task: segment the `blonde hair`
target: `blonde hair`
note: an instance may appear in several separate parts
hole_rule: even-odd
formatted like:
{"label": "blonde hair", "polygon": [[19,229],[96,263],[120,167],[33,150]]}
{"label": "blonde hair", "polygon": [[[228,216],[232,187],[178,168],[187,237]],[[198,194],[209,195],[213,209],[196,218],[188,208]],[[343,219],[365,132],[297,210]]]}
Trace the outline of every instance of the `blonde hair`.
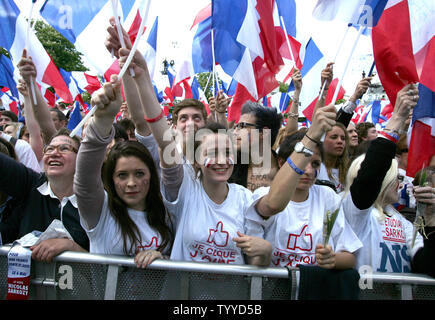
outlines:
{"label": "blonde hair", "polygon": [[[385,217],[385,211],[390,211],[390,209],[386,210],[390,204],[385,202],[386,193],[385,191],[392,185],[396,182],[398,171],[398,163],[396,159],[392,159],[391,165],[384,178],[382,182],[381,188],[379,193],[373,205],[381,215],[375,217],[380,221],[384,221]],[[357,175],[361,167],[361,165],[364,160],[366,155],[362,154],[352,161],[347,173],[346,182],[345,195],[350,191],[350,187]]]}

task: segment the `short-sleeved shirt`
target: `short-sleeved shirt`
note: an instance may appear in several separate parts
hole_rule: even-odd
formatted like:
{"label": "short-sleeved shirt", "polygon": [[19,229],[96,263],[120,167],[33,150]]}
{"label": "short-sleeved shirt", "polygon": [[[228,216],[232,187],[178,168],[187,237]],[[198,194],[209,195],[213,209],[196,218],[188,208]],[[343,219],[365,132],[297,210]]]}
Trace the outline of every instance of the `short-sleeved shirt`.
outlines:
{"label": "short-sleeved shirt", "polygon": [[175,201],[171,202],[165,199],[165,204],[170,212],[175,215],[177,223],[176,234],[171,255],[172,260],[222,263],[227,264],[244,264],[243,254],[232,239],[238,236],[237,231],[245,233],[245,213],[251,202],[252,194],[248,189],[236,184],[227,184],[229,189],[227,197],[223,203],[218,204],[211,200],[205,191],[200,180],[192,176],[192,167],[187,163],[183,165],[184,172],[183,181],[179,190],[178,197]]}
{"label": "short-sleeved shirt", "polygon": [[[81,224],[88,236],[90,241],[90,253],[99,254],[104,254],[125,255],[124,248],[123,239],[119,225],[111,213],[108,204],[108,197],[106,192],[104,192],[104,201],[99,221],[95,227],[91,229],[88,229],[86,224],[81,217]],[[128,208],[128,214],[139,230],[142,241],[140,245],[135,245],[133,248],[133,253],[144,250],[157,250],[162,243],[162,239],[159,233],[149,225],[146,216],[146,212],[135,210]],[[130,248],[131,244],[128,240],[126,248],[128,250]],[[163,251],[163,253],[167,253],[167,251]]]}
{"label": "short-sleeved shirt", "polygon": [[411,272],[411,259],[420,248],[423,247],[423,240],[421,235],[417,233],[414,245],[412,245],[413,231],[413,224],[390,206],[386,207],[387,215],[382,214],[373,206],[365,210],[359,210],[354,204],[350,193],[343,202],[343,207],[347,220],[363,244],[363,247],[356,254],[358,268],[364,265],[370,266],[374,272]]}
{"label": "short-sleeved shirt", "polygon": [[[273,248],[271,266],[282,267],[296,267],[300,265],[316,265],[315,250],[317,244],[323,244],[323,220],[326,210],[333,212],[340,206],[340,198],[330,187],[314,185],[310,188],[307,200],[300,202],[291,201],[283,211],[267,219],[263,219],[257,212],[255,206],[262,197],[268,194],[270,187],[265,187],[255,190],[253,194],[253,202],[247,213],[247,233],[254,236],[262,237],[271,243]],[[328,243],[335,252],[346,251],[352,253],[362,247],[361,243],[346,221],[341,208],[337,217]]]}

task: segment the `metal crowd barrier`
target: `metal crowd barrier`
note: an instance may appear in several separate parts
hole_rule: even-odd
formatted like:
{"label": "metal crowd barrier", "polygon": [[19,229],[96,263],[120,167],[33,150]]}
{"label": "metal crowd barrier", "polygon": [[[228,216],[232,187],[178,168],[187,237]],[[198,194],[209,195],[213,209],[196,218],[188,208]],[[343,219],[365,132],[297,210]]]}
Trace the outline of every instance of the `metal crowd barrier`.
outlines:
{"label": "metal crowd barrier", "polygon": [[[229,265],[161,260],[157,260],[145,269],[136,268],[133,258],[124,256],[100,255],[76,252],[64,252],[49,263],[40,263],[32,260],[31,271],[31,283],[29,291],[29,299],[42,300],[206,300],[297,300],[297,287],[299,272],[297,268],[289,270],[285,268],[265,268],[246,265]],[[385,273],[372,273],[370,280],[372,284],[368,288],[360,290],[360,299],[365,300],[435,300],[435,279],[424,275]],[[8,266],[6,257],[11,246],[2,246],[0,250],[0,299],[6,299]]]}

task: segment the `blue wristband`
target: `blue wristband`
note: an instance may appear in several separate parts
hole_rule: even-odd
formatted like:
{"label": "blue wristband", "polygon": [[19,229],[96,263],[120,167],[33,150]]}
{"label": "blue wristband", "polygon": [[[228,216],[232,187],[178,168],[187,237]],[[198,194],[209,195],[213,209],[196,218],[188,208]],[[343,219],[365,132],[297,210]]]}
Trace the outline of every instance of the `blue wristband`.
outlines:
{"label": "blue wristband", "polygon": [[305,172],[297,167],[292,161],[290,158],[291,157],[288,157],[287,162],[294,171],[300,175],[303,175]]}

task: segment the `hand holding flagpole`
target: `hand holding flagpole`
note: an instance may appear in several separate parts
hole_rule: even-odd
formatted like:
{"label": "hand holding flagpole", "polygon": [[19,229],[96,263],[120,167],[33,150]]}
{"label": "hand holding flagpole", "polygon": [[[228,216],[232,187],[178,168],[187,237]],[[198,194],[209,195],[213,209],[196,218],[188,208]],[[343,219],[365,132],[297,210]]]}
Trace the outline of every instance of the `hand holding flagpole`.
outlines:
{"label": "hand holding flagpole", "polygon": [[[142,15],[142,20],[139,28],[138,35],[131,49],[126,61],[119,74],[118,73],[118,78],[121,79],[125,73],[130,64],[132,60],[138,45],[144,29],[147,18],[151,0],[149,0],[143,10]],[[97,107],[93,106],[92,108],[70,134],[70,137],[74,137],[81,128],[96,111]]]}
{"label": "hand holding flagpole", "polygon": [[[112,7],[112,9],[115,21],[117,33],[120,40],[121,46],[122,48],[126,48],[126,46],[122,32],[118,14],[118,0],[113,0],[111,1]],[[131,76],[134,77],[135,75],[134,71],[131,67],[129,70]]]}

